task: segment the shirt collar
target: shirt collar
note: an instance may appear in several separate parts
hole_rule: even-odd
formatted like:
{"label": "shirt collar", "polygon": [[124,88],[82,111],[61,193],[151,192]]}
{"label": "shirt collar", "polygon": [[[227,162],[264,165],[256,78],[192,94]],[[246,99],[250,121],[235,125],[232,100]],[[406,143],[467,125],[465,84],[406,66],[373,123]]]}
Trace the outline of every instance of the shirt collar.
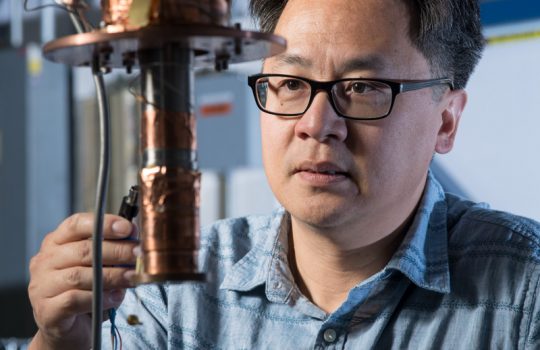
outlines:
{"label": "shirt collar", "polygon": [[447,207],[444,190],[440,184],[429,171],[425,189],[414,219],[407,232],[402,243],[384,270],[396,270],[401,272],[409,278],[413,283],[422,288],[442,293],[450,293],[450,277],[447,242],[448,238],[447,225]]}
{"label": "shirt collar", "polygon": [[219,289],[227,289],[239,291],[248,291],[266,282],[270,273],[276,273],[276,271],[271,271],[271,265],[273,260],[279,259],[280,252],[286,251],[287,246],[283,247],[283,242],[287,245],[287,236],[290,229],[290,223],[289,216],[283,208],[279,208],[272,213],[269,225],[260,231],[255,233],[253,237],[257,237],[257,241],[254,246],[246,255],[233,265],[230,271],[226,274],[222,283]]}
{"label": "shirt collar", "polygon": [[[447,208],[443,188],[429,171],[424,193],[412,223],[409,228],[402,243],[384,270],[389,271],[400,271],[419,287],[442,293],[450,293],[450,280],[447,245]],[[266,294],[269,300],[277,302],[285,302],[294,289],[294,281],[287,262],[288,240],[288,233],[290,229],[290,215],[281,207],[274,212],[267,227],[255,235],[259,240],[251,250],[241,259],[237,262],[225,276],[220,288],[241,291],[247,291],[266,283]]]}

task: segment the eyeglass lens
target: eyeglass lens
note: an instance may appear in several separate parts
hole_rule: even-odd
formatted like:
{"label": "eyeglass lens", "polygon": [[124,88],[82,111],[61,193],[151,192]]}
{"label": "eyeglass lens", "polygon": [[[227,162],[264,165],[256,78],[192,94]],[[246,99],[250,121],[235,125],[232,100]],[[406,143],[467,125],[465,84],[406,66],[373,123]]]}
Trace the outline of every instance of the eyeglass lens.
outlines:
{"label": "eyeglass lens", "polygon": [[[334,104],[339,113],[346,117],[367,119],[372,118],[378,118],[388,114],[392,104],[392,90],[390,86],[381,82],[365,80],[344,80],[333,85],[331,93]],[[297,78],[276,76],[258,78],[256,85],[256,91],[259,104],[265,110],[270,113],[295,116],[305,113],[310,102],[312,92],[310,84],[306,81]]]}

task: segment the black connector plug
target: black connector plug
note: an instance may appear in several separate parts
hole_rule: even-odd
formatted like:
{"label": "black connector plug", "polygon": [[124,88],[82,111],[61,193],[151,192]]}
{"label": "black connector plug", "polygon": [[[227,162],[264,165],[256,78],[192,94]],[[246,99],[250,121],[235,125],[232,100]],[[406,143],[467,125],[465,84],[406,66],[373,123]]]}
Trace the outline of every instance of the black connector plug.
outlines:
{"label": "black connector plug", "polygon": [[122,203],[119,211],[118,215],[130,221],[137,216],[139,209],[138,202],[139,190],[139,186],[132,186],[129,191],[128,195],[123,197]]}

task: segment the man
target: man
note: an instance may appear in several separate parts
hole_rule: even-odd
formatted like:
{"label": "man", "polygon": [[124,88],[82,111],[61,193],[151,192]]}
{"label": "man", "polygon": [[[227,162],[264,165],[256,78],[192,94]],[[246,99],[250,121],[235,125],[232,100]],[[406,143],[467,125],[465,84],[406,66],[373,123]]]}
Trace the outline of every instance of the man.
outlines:
{"label": "man", "polygon": [[[291,0],[287,1],[253,0],[251,6],[263,29],[284,36],[288,42],[287,52],[265,60],[262,74],[249,78],[261,112],[263,159],[268,181],[283,207],[272,215],[224,220],[202,233],[201,267],[212,277],[208,283],[140,287],[128,292],[120,308],[117,325],[126,349],[192,348],[197,349],[343,349],[536,349],[540,347],[540,301],[536,300],[540,283],[540,225],[530,220],[495,211],[445,193],[428,170],[433,154],[451,151],[467,96],[463,89],[483,49],[477,3],[473,0]],[[32,261],[29,293],[40,329],[32,344],[33,348],[89,349],[89,322],[91,279],[88,237],[91,233],[91,216],[82,213],[68,219],[46,238],[40,252]],[[134,263],[133,243],[115,240],[132,234],[132,225],[116,216],[105,217],[104,265]],[[105,271],[105,308],[120,306],[131,270],[107,267]],[[136,315],[142,324],[130,325],[125,321],[130,314]]]}

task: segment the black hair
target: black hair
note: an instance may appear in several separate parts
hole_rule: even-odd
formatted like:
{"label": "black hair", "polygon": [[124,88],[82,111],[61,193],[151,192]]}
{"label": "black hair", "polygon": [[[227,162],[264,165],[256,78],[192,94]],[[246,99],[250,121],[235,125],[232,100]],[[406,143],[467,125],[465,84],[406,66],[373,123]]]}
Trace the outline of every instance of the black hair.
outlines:
{"label": "black hair", "polygon": [[[435,77],[448,77],[452,79],[456,89],[464,88],[481,56],[485,43],[482,33],[478,0],[402,0],[407,2],[410,14],[410,30],[409,35],[412,43],[424,56],[430,65],[432,73]],[[263,32],[273,32],[280,16],[288,0],[250,0],[250,10]]]}

